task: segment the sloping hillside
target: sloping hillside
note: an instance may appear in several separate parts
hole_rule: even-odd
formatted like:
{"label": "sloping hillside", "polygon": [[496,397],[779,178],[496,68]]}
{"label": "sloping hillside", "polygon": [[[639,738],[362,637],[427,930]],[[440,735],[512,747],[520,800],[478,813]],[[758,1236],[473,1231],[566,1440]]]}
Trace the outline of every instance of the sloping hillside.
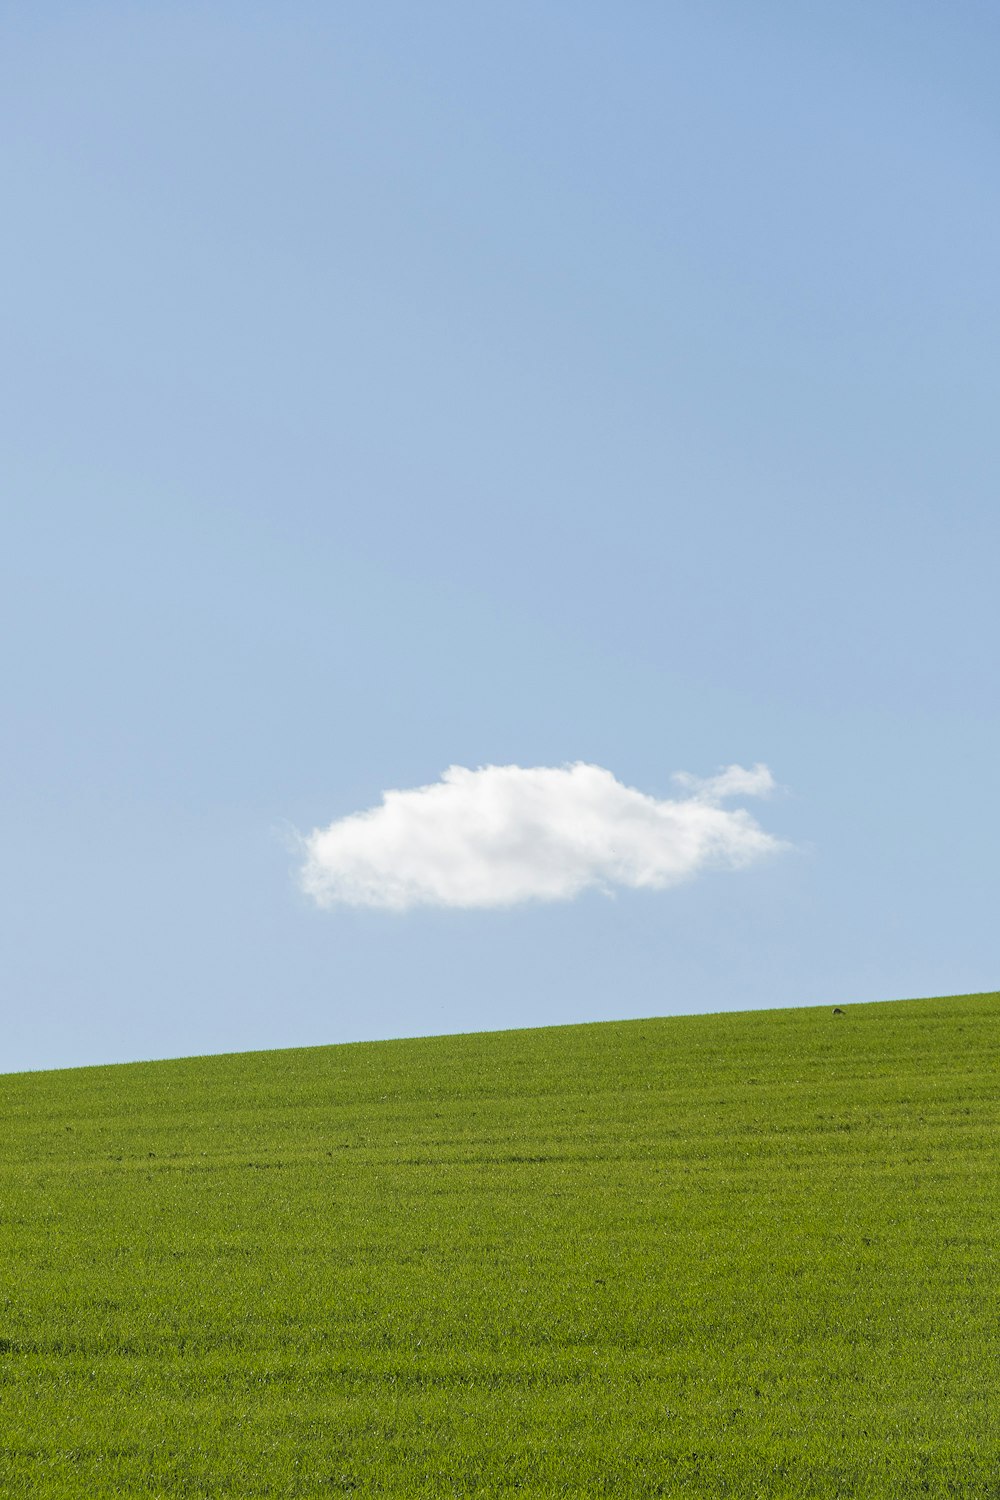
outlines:
{"label": "sloping hillside", "polygon": [[29,1496],[594,1495],[996,1497],[999,1493],[1000,994],[927,1001],[657,1020],[240,1055],[0,1078],[0,1493]]}

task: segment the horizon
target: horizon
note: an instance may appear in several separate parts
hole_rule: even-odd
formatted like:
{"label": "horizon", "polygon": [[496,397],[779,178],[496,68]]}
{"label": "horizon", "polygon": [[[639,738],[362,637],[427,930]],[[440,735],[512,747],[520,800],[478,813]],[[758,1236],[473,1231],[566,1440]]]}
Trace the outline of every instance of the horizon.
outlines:
{"label": "horizon", "polygon": [[603,1026],[628,1026],[671,1021],[716,1020],[720,1018],[775,1014],[814,1010],[845,1015],[857,1008],[996,998],[1000,991],[980,991],[951,995],[918,995],[859,1002],[844,1000],[835,1007],[826,1002],[805,1006],[792,1003],[775,1007],[727,1008],[715,1011],[681,1012],[659,1015],[625,1016],[576,1022],[549,1023],[484,1030],[438,1033],[420,1032],[270,1048],[150,1057],[73,1064],[68,1067],[31,1069],[0,1073],[0,1080],[20,1078],[40,1074],[141,1067],[159,1064],[183,1063],[257,1056],[274,1052],[296,1052],[387,1045],[410,1042],[431,1042],[547,1031],[560,1031]]}

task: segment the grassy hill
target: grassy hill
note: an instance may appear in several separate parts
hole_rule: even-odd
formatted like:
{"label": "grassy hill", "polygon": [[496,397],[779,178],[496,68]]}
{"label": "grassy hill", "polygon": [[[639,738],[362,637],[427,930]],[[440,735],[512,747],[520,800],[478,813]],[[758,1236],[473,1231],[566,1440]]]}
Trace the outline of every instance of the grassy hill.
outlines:
{"label": "grassy hill", "polygon": [[30,1496],[309,1496],[313,1495],[827,1497],[1000,1496],[1000,1109],[1000,994],[927,1001],[642,1021],[208,1058],[0,1077],[0,1494]]}

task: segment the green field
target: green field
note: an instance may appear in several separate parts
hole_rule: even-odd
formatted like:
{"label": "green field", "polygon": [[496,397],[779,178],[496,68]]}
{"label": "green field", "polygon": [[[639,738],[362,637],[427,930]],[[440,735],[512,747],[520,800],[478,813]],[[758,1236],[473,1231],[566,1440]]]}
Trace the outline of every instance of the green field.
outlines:
{"label": "green field", "polygon": [[688,1496],[709,1497],[1000,1496],[1000,994],[927,1001],[667,1019],[308,1049],[0,1077],[0,1494],[32,1496]]}

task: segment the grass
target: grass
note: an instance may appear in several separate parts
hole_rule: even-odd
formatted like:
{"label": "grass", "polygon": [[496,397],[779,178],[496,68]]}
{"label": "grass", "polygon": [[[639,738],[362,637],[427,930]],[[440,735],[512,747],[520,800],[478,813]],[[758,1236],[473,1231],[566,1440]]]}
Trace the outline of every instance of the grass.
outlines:
{"label": "grass", "polygon": [[990,1497],[1000,1496],[999,994],[915,1002],[670,1019],[310,1049],[9,1076],[0,1079],[0,1495],[41,1497],[405,1495],[415,1496]]}

